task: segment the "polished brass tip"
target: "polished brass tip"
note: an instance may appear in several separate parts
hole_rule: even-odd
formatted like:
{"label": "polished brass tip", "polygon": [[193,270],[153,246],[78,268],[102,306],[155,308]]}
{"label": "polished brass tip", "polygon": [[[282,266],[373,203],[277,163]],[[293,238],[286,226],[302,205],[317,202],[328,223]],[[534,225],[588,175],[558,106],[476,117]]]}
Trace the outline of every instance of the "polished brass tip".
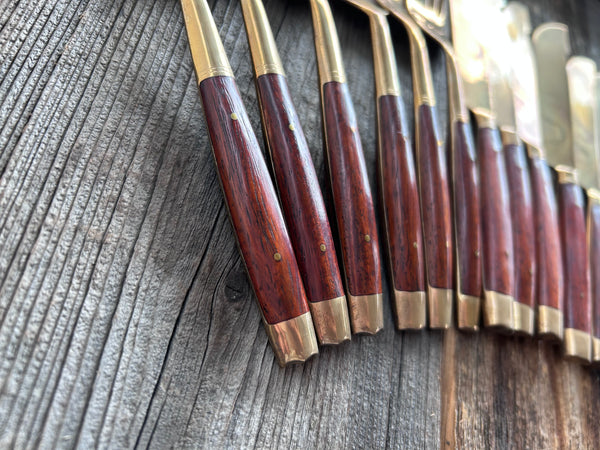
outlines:
{"label": "polished brass tip", "polygon": [[537,333],[541,338],[562,341],[563,337],[564,324],[563,323],[563,315],[561,311],[552,307],[540,305],[537,310]]}
{"label": "polished brass tip", "polygon": [[485,291],[483,309],[484,327],[498,329],[498,331],[505,331],[512,332],[514,329],[514,321],[513,308],[514,299],[509,295],[493,291]]}
{"label": "polished brass tip", "polygon": [[349,295],[350,316],[351,320],[352,330],[354,334],[362,333],[371,334],[375,334],[383,328],[383,315],[382,294],[371,294],[373,295],[355,296]]}
{"label": "polished brass tip", "polygon": [[437,329],[447,329],[452,325],[452,321],[454,297],[454,291],[450,289],[444,289],[428,286],[429,325],[430,328]]}
{"label": "polished brass tip", "polygon": [[457,293],[457,325],[460,330],[467,331],[478,331],[481,311],[481,299],[478,297]]}
{"label": "polished brass tip", "polygon": [[325,345],[339,344],[345,341],[351,340],[351,334],[346,297],[342,296],[333,299],[316,302],[308,302],[311,312],[317,336],[320,344]]}
{"label": "polished brass tip", "polygon": [[600,338],[594,337],[593,336],[592,343],[592,359],[594,363],[600,363]]}
{"label": "polished brass tip", "polygon": [[422,291],[411,292],[407,291],[401,291],[395,290],[394,301],[396,321],[397,328],[400,330],[409,329],[423,329],[426,325],[426,313],[427,309],[426,302],[426,293]]}
{"label": "polished brass tip", "polygon": [[265,321],[265,329],[274,352],[280,366],[283,367],[291,363],[300,362],[304,362],[312,356],[318,354],[318,348],[311,314],[308,312],[297,317],[274,324],[269,324]]}
{"label": "polished brass tip", "polygon": [[514,301],[514,308],[513,312],[514,316],[515,332],[519,334],[531,336],[535,334],[535,314],[533,308],[527,305]]}
{"label": "polished brass tip", "polygon": [[589,333],[573,328],[565,328],[564,333],[564,346],[565,358],[573,360],[582,363],[589,364],[592,359],[592,337]]}

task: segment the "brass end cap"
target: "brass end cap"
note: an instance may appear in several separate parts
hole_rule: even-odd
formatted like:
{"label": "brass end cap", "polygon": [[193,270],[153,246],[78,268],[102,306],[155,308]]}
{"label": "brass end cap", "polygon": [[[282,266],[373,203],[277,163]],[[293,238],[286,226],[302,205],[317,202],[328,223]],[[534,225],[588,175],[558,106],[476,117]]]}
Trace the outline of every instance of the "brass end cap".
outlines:
{"label": "brass end cap", "polygon": [[269,324],[265,321],[265,329],[274,352],[280,366],[283,367],[291,363],[300,363],[305,361],[314,355],[318,354],[318,347],[310,311],[297,317],[274,324]]}
{"label": "brass end cap", "polygon": [[382,294],[370,294],[372,295],[355,296],[349,295],[350,316],[352,328],[352,332],[355,334],[363,333],[368,334],[375,334],[383,328],[383,315]]}
{"label": "brass end cap", "polygon": [[454,291],[450,289],[436,288],[428,285],[429,326],[431,329],[446,329],[452,326],[454,297]]}
{"label": "brass end cap", "polygon": [[316,302],[308,302],[311,312],[314,325],[320,345],[333,345],[342,343],[342,342],[351,340],[351,334],[346,297],[342,296],[333,299]]}
{"label": "brass end cap", "polygon": [[555,308],[543,305],[539,305],[537,309],[537,332],[538,336],[544,339],[562,341],[563,339],[564,330],[563,315],[561,311]]}
{"label": "brass end cap", "polygon": [[593,336],[592,343],[592,358],[593,362],[599,364],[600,362],[600,338],[594,337]]}
{"label": "brass end cap", "polygon": [[592,337],[589,333],[573,328],[564,328],[564,348],[565,358],[574,361],[585,364],[591,363],[592,357]]}
{"label": "brass end cap", "polygon": [[479,330],[479,325],[481,310],[481,300],[479,297],[463,294],[459,292],[457,295],[457,325],[460,330],[467,331],[472,331],[474,332]]}
{"label": "brass end cap", "polygon": [[426,325],[426,313],[427,309],[426,302],[426,293],[422,291],[411,292],[394,290],[394,303],[397,329],[401,330],[410,329],[423,329]]}
{"label": "brass end cap", "polygon": [[485,291],[483,307],[483,312],[484,326],[487,328],[492,328],[498,331],[511,333],[514,329],[514,317],[513,310],[515,301],[512,296],[493,291]]}
{"label": "brass end cap", "polygon": [[515,307],[513,311],[515,327],[515,332],[522,335],[533,336],[535,333],[535,316],[534,309],[527,305],[515,301],[513,306]]}

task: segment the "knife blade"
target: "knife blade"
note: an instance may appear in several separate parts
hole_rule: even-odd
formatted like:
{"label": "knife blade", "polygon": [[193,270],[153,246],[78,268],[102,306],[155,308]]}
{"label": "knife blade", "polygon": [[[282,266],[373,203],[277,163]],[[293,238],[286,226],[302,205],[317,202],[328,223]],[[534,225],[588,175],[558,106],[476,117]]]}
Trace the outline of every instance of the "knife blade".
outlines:
{"label": "knife blade", "polygon": [[507,171],[499,133],[493,116],[488,73],[489,59],[482,42],[487,36],[488,16],[490,12],[490,4],[474,0],[451,0],[450,4],[452,35],[460,75],[463,81],[466,103],[474,114],[478,125],[477,136],[477,149],[480,165],[481,208],[482,220],[482,241],[484,300],[483,315],[485,326],[511,330],[514,329],[514,266],[513,237]]}
{"label": "knife blade", "polygon": [[304,289],[292,247],[269,173],[260,148],[233,77],[232,71],[206,0],[181,0],[182,9],[201,98],[216,165],[224,195],[239,248],[260,307],[264,324],[272,347],[280,365],[302,361],[318,353],[318,349],[313,324]]}

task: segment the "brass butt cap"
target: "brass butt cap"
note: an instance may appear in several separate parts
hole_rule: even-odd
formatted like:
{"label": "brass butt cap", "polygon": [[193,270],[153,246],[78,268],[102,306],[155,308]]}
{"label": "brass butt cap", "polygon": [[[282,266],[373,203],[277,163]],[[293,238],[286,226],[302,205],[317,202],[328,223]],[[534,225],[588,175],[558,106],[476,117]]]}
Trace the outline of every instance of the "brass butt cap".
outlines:
{"label": "brass butt cap", "polygon": [[541,338],[545,339],[562,341],[564,332],[563,315],[561,311],[552,307],[540,305],[537,310],[537,333]]}
{"label": "brass butt cap", "polygon": [[481,310],[481,300],[479,297],[458,293],[457,294],[457,325],[460,330],[467,331],[472,331],[474,332],[479,330],[479,325]]}
{"label": "brass butt cap", "polygon": [[452,318],[454,298],[454,291],[450,289],[436,288],[428,285],[429,326],[430,328],[437,329],[448,329],[452,324]]}
{"label": "brass butt cap", "polygon": [[341,296],[333,299],[316,302],[308,302],[311,312],[314,325],[320,345],[333,345],[342,343],[342,342],[351,340],[351,334],[346,297]]}
{"label": "brass butt cap", "polygon": [[394,304],[395,308],[396,324],[398,330],[413,329],[423,329],[426,325],[426,313],[427,309],[426,302],[426,293],[422,291],[411,292],[394,290]]}
{"label": "brass butt cap", "polygon": [[592,338],[589,333],[573,328],[564,328],[564,348],[565,358],[574,361],[585,364],[591,363],[592,359]]}
{"label": "brass butt cap", "polygon": [[514,329],[514,319],[513,308],[514,300],[512,296],[493,291],[485,291],[483,309],[484,326],[487,328],[493,328],[498,331],[505,332],[512,332]]}
{"label": "brass butt cap", "polygon": [[274,324],[269,324],[265,321],[265,329],[274,352],[280,366],[283,367],[291,363],[295,363],[304,362],[312,356],[318,354],[318,348],[311,314],[308,312],[297,317]]}
{"label": "brass butt cap", "polygon": [[600,338],[594,337],[592,339],[592,361],[597,364],[600,364]]}
{"label": "brass butt cap", "polygon": [[383,328],[383,315],[382,294],[370,294],[372,295],[357,296],[349,295],[350,316],[352,328],[352,332],[355,334],[363,333],[368,334],[375,334]]}
{"label": "brass butt cap", "polygon": [[535,334],[535,314],[533,308],[527,305],[515,301],[513,315],[514,313],[515,332],[519,334],[524,335],[531,336]]}

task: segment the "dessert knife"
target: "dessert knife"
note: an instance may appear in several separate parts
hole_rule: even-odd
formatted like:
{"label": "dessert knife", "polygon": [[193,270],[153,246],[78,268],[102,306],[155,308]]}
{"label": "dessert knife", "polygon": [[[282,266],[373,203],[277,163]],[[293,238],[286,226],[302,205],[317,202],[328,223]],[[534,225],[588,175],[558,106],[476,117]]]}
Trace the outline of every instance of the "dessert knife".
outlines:
{"label": "dessert knife", "polygon": [[284,71],[263,4],[261,0],[242,0],[241,2],[256,78],[256,85],[260,106],[265,139],[270,155],[277,188],[299,268],[304,284],[319,344],[338,344],[351,338],[346,300],[341,279],[334,245],[324,203],[306,139],[292,101]]}
{"label": "dessert knife", "polygon": [[317,343],[304,289],[291,244],[268,170],[239,93],[234,78],[206,0],[181,0],[182,7],[200,94],[217,169],[237,241],[261,310],[268,337],[280,365],[305,360],[318,352]]}

